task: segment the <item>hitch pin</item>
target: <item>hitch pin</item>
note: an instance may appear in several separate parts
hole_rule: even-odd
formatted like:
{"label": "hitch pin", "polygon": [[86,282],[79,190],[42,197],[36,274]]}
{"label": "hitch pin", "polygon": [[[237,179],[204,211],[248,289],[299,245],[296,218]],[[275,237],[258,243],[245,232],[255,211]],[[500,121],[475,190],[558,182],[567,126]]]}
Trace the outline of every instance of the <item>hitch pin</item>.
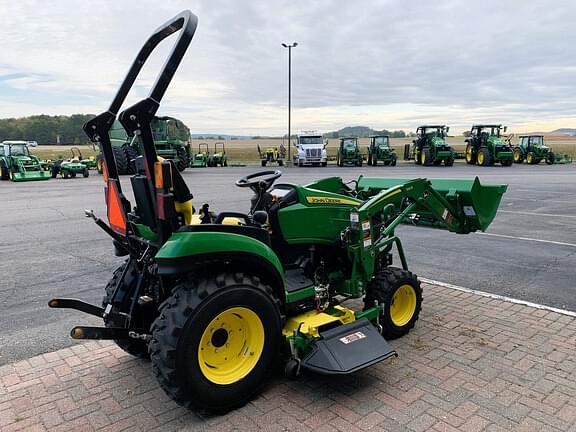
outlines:
{"label": "hitch pin", "polygon": [[95,222],[97,219],[97,217],[95,215],[93,210],[85,209],[84,210],[85,217],[92,218]]}

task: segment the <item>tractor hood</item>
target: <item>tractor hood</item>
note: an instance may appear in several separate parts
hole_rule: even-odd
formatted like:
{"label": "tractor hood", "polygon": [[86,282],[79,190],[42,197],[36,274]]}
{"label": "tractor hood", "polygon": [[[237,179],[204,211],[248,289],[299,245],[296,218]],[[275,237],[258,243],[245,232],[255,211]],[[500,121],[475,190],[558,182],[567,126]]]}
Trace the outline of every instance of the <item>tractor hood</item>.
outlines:
{"label": "tractor hood", "polygon": [[448,145],[444,139],[439,137],[435,137],[431,139],[433,143],[437,148],[448,147]]}

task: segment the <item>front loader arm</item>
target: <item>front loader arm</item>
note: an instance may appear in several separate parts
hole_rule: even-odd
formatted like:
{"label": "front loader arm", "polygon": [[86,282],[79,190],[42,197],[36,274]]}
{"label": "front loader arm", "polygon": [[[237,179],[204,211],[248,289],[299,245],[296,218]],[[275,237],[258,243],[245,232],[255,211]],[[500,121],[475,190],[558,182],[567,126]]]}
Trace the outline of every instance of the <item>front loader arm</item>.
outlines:
{"label": "front loader arm", "polygon": [[383,257],[390,253],[392,247],[396,245],[403,268],[408,269],[400,240],[395,235],[395,230],[400,223],[443,229],[456,233],[465,234],[478,230],[485,230],[494,218],[503,193],[506,191],[507,185],[481,185],[478,179],[470,180],[448,180],[360,178],[358,182],[358,197],[369,197],[357,210],[352,212],[349,242],[351,256],[358,270],[362,269],[368,281],[381,264]]}

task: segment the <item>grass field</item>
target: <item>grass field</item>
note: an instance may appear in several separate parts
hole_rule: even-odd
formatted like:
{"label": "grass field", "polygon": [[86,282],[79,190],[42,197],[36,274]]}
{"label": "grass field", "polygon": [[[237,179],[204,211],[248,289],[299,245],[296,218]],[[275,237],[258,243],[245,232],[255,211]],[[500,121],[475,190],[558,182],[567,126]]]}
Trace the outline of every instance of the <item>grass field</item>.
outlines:
{"label": "grass field", "polygon": [[[257,163],[258,159],[257,146],[263,149],[269,146],[278,146],[282,143],[282,139],[260,139],[258,140],[233,140],[225,141],[226,152],[231,163]],[[550,146],[555,153],[562,154],[569,154],[576,159],[576,137],[562,136],[546,136],[546,144]],[[42,159],[58,159],[71,157],[70,146],[49,146],[45,145],[34,148],[31,148],[31,152]],[[398,154],[402,159],[404,144],[411,142],[411,138],[393,138],[391,141],[392,146]],[[448,143],[454,147],[455,151],[460,152],[465,151],[464,137],[460,136],[448,137]],[[327,149],[329,157],[335,158],[337,151],[339,139],[330,139]],[[193,152],[197,151],[199,142],[207,142],[209,146],[210,152],[214,152],[214,140],[193,140],[192,143]],[[96,154],[89,145],[79,146],[85,158]],[[369,138],[360,138],[359,142],[362,152],[366,154]],[[518,138],[511,140],[514,145],[518,142]]]}

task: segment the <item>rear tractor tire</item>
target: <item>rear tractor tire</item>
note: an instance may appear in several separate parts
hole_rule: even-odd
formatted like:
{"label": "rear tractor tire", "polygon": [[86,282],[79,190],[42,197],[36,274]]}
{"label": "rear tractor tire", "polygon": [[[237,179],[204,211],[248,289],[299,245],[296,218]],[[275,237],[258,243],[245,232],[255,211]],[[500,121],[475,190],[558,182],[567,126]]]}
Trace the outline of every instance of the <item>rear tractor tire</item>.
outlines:
{"label": "rear tractor tire", "polygon": [[160,315],[153,324],[150,352],[154,372],[161,386],[172,399],[183,406],[203,409],[212,412],[226,412],[247,402],[261,387],[275,366],[278,354],[281,350],[282,320],[279,301],[270,287],[261,282],[257,276],[241,273],[222,273],[196,279],[189,277],[175,287],[172,295],[161,306]]}
{"label": "rear tractor tire", "polygon": [[1,165],[0,163],[0,179],[3,180],[9,180],[10,176],[9,175],[9,171],[7,167],[6,167],[3,162]]}
{"label": "rear tractor tire", "polygon": [[187,153],[185,148],[183,147],[177,147],[176,150],[176,154],[178,159],[175,165],[176,165],[178,171],[182,172],[187,168],[190,166],[190,161]]}
{"label": "rear tractor tire", "polygon": [[470,142],[466,146],[465,155],[465,159],[467,164],[471,164],[472,165],[476,163],[476,159],[477,155],[474,155],[474,151],[473,146]]}
{"label": "rear tractor tire", "polygon": [[138,151],[132,145],[128,144],[124,144],[123,147],[127,163],[126,173],[129,174],[136,174],[136,164],[135,160],[138,156]]}
{"label": "rear tractor tire", "polygon": [[376,303],[382,305],[383,310],[378,321],[382,327],[382,335],[386,340],[395,339],[405,335],[412,329],[418,319],[422,304],[422,289],[416,275],[402,269],[389,267],[376,274],[368,286],[364,300],[364,310],[373,307]]}
{"label": "rear tractor tire", "polygon": [[118,174],[121,175],[128,174],[128,161],[124,147],[116,146],[112,146],[112,149],[117,168]]}
{"label": "rear tractor tire", "polygon": [[423,148],[422,152],[421,153],[421,164],[424,166],[429,166],[433,164],[434,160],[432,159],[431,152],[429,148]]}
{"label": "rear tractor tire", "polygon": [[524,157],[522,149],[520,147],[516,147],[513,151],[513,159],[514,163],[518,163],[519,164],[523,163],[524,159]]}

